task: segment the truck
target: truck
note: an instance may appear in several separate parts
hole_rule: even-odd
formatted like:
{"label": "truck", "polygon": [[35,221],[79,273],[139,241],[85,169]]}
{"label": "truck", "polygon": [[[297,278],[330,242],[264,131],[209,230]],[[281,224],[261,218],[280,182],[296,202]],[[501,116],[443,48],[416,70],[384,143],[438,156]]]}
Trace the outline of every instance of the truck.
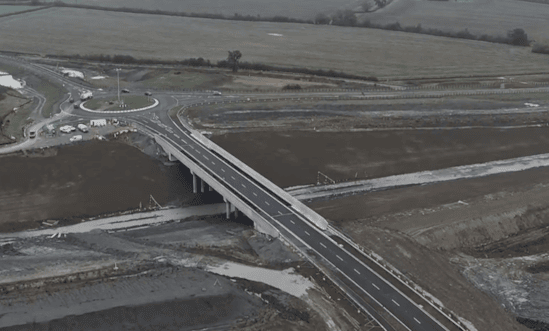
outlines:
{"label": "truck", "polygon": [[88,127],[86,125],[82,124],[78,124],[77,126],[80,131],[84,133],[88,132]]}
{"label": "truck", "polygon": [[81,91],[80,98],[83,102],[84,101],[92,98],[93,97],[93,93],[91,91],[87,90],[86,90],[82,92]]}

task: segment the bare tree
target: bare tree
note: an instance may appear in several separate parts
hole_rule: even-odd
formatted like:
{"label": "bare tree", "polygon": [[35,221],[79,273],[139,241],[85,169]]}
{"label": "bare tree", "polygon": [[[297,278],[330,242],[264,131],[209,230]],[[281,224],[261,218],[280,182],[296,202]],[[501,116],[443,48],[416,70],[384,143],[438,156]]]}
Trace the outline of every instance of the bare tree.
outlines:
{"label": "bare tree", "polygon": [[233,71],[233,72],[237,72],[238,70],[238,62],[241,57],[242,57],[242,53],[238,50],[234,50],[236,51],[228,51],[228,55],[227,62],[232,65]]}

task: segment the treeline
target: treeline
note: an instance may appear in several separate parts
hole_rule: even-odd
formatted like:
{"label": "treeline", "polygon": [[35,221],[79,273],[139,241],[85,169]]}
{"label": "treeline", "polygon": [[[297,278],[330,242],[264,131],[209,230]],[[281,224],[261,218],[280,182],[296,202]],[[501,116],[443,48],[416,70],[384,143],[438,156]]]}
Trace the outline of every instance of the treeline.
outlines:
{"label": "treeline", "polygon": [[340,11],[330,16],[323,14],[316,15],[315,24],[333,25],[354,27],[371,28],[386,30],[406,32],[424,34],[447,37],[482,41],[507,44],[519,46],[530,46],[530,41],[527,35],[523,29],[518,28],[507,32],[507,36],[492,36],[487,34],[477,35],[471,33],[466,29],[457,32],[453,31],[446,31],[434,28],[424,28],[419,24],[415,26],[401,26],[399,22],[384,24],[373,23],[367,20],[363,22],[358,22],[355,13],[349,9],[345,11]]}
{"label": "treeline", "polygon": [[[227,68],[232,69],[234,65],[226,60],[221,60],[214,63],[201,57],[197,58],[191,58],[180,60],[137,59],[129,55],[86,55],[82,56],[78,54],[72,56],[66,55],[48,55],[48,57],[60,58],[79,59],[106,63],[123,64],[148,65],[157,64],[178,66],[205,67]],[[300,67],[289,67],[273,66],[261,63],[239,62],[238,67],[240,69],[262,71],[282,72],[303,74],[336,78],[352,79],[378,82],[377,77],[371,76],[363,76],[355,75],[333,70],[311,69]]]}

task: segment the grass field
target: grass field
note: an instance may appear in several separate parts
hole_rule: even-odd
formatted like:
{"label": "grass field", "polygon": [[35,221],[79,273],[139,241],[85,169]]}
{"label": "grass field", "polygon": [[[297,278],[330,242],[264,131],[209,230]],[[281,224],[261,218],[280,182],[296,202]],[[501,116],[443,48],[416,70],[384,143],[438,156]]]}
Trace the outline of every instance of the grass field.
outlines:
{"label": "grass field", "polygon": [[[130,109],[136,109],[146,107],[152,105],[155,101],[145,96],[125,95],[121,94],[121,98],[127,106],[126,108],[119,108],[118,103],[117,97],[112,98],[108,98],[93,99],[85,102],[85,107],[95,110],[115,111],[118,110],[122,111]],[[113,104],[109,104],[109,101],[115,102]]]}
{"label": "grass field", "polygon": [[493,35],[505,35],[506,31],[516,28],[523,28],[530,38],[541,42],[549,40],[547,33],[549,26],[549,7],[544,4],[513,0],[477,0],[456,2],[452,1],[440,1],[397,0],[382,10],[362,15],[360,19],[369,20],[375,23],[384,24],[398,22],[403,26],[414,26],[420,23],[423,28],[434,28],[457,31],[467,28],[470,32],[476,35],[488,34]]}
{"label": "grass field", "polygon": [[[215,61],[227,58],[227,50],[238,49],[243,53],[242,61],[259,62],[283,66],[303,66],[315,69],[334,69],[356,74],[377,76],[381,78],[486,75],[549,71],[548,56],[533,53],[527,48],[464,40],[371,29],[259,22],[242,22],[136,14],[129,14],[65,8],[53,8],[45,10],[0,19],[0,35],[3,50],[45,54],[127,54],[137,58],[178,59],[193,57],[203,57]],[[277,33],[283,36],[273,36],[268,33]]]}
{"label": "grass field", "polygon": [[143,9],[193,13],[207,13],[222,14],[230,17],[236,13],[246,15],[269,17],[280,15],[294,18],[313,19],[317,13],[324,12],[329,12],[344,8],[353,8],[357,6],[358,1],[354,0],[303,0],[293,1],[289,0],[279,1],[235,0],[217,1],[219,0],[187,0],[183,1],[179,0],[79,0],[77,4],[111,7],[122,7]]}

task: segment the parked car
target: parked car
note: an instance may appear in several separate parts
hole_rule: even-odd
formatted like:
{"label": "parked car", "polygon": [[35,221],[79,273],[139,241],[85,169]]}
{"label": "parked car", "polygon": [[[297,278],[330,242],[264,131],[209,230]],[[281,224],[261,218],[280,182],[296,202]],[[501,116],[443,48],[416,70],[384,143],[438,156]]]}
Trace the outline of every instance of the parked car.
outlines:
{"label": "parked car", "polygon": [[70,98],[69,101],[71,103],[75,102],[74,101],[74,98]]}
{"label": "parked car", "polygon": [[146,96],[152,96],[152,93],[148,91],[144,93]]}
{"label": "parked car", "polygon": [[68,133],[75,131],[76,131],[76,127],[75,129],[74,127],[69,125],[66,125],[64,126],[59,129],[61,132]]}
{"label": "parked car", "polygon": [[126,89],[122,89],[121,92],[126,93],[130,93],[130,90]]}
{"label": "parked car", "polygon": [[213,95],[216,96],[220,96],[223,94],[219,91],[213,91]]}
{"label": "parked car", "polygon": [[85,133],[88,132],[88,127],[86,125],[82,124],[78,124],[78,126],[77,126],[79,130]]}
{"label": "parked car", "polygon": [[75,104],[73,105],[74,109],[76,109],[80,108],[79,105],[80,104]]}
{"label": "parked car", "polygon": [[30,131],[29,134],[29,138],[35,138],[36,136],[36,131]]}
{"label": "parked car", "polygon": [[69,140],[72,142],[77,141],[81,141],[82,139],[82,135],[74,135],[76,136],[72,136]]}
{"label": "parked car", "polygon": [[116,126],[117,125],[119,124],[119,121],[115,118],[112,119],[112,124]]}

